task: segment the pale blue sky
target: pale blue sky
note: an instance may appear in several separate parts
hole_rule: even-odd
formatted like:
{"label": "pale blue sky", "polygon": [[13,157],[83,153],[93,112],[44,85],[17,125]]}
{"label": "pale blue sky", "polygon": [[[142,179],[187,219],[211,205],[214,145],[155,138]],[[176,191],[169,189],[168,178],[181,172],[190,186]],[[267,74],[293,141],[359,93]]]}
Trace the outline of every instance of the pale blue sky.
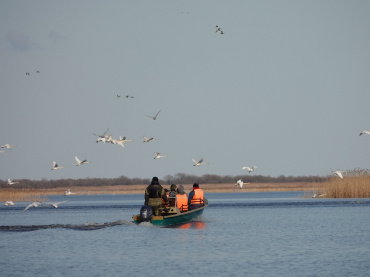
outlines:
{"label": "pale blue sky", "polygon": [[[370,83],[370,1],[138,1],[0,1],[0,81],[1,99],[0,144],[17,144],[15,148],[0,154],[0,179],[47,179],[99,177],[114,178],[121,176],[148,178],[155,176],[161,177],[178,173],[232,175],[248,174],[241,167],[254,165],[259,168],[252,174],[275,176],[327,175],[334,169],[370,168],[370,136],[358,136],[361,131],[370,129],[369,91]],[[122,148],[116,145],[97,143],[92,133],[103,133],[108,128],[114,139],[123,136],[135,140]],[[93,163],[75,167],[74,155]],[[202,158],[210,165],[194,167],[191,160]],[[50,171],[53,159],[66,168],[56,171]],[[143,135],[157,137],[157,141],[143,143]],[[169,158],[154,160],[154,152],[159,152]],[[154,114],[162,110],[155,122],[145,115]],[[226,34],[215,33],[215,25],[220,25]],[[135,99],[125,99],[126,94],[133,95]],[[124,96],[117,100],[116,94]]]}

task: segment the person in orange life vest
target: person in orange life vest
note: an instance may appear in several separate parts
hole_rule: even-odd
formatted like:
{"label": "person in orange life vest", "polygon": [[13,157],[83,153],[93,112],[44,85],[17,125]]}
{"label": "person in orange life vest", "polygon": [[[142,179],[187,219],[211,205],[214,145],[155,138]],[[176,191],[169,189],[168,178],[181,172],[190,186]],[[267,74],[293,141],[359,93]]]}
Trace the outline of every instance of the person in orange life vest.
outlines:
{"label": "person in orange life vest", "polygon": [[177,206],[181,212],[187,211],[188,209],[188,199],[187,195],[184,191],[184,189],[183,185],[179,185],[178,189],[177,187],[178,192],[176,196],[177,200]]}
{"label": "person in orange life vest", "polygon": [[188,208],[189,210],[198,208],[199,207],[203,207],[204,205],[204,194],[203,190],[199,188],[199,184],[198,183],[194,183],[193,186],[193,190],[189,193],[188,202]]}

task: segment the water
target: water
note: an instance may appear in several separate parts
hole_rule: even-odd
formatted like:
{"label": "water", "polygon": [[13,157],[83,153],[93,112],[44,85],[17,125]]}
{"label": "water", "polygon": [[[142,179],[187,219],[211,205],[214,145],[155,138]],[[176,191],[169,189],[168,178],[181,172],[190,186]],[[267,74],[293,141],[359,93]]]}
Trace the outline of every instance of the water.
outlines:
{"label": "water", "polygon": [[131,217],[138,212],[143,202],[143,195],[49,196],[50,201],[70,200],[56,208],[32,208],[23,212],[24,207],[29,203],[18,203],[12,207],[0,206],[0,260],[1,276],[158,276],[162,275],[185,276],[368,276],[370,269],[370,199],[303,199],[303,192],[279,192],[277,193],[244,193],[208,194],[209,206],[197,221],[174,228],[161,228],[146,224],[139,226],[132,224]]}

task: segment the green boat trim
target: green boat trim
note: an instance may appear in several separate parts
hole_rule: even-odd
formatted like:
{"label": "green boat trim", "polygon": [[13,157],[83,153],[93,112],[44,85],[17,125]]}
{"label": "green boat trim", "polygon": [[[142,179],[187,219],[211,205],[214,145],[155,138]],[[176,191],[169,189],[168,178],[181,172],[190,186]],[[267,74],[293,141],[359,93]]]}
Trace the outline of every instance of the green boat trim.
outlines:
{"label": "green boat trim", "polygon": [[[183,224],[193,220],[194,219],[203,214],[204,209],[208,206],[207,202],[204,206],[191,210],[184,212],[180,212],[180,210],[176,207],[169,207],[168,210],[161,215],[157,216],[153,215],[151,220],[150,222],[154,225],[164,227],[166,226],[177,225]],[[132,217],[134,221],[134,223],[139,224],[146,221],[140,217],[140,213]]]}

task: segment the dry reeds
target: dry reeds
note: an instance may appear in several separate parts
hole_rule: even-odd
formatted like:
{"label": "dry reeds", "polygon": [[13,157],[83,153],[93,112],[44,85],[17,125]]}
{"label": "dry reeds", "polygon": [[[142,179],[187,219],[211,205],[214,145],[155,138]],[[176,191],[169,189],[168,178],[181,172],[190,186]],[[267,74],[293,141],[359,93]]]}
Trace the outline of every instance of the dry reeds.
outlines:
{"label": "dry reeds", "polygon": [[370,175],[362,171],[355,170],[353,171],[347,171],[342,179],[336,177],[332,177],[326,182],[322,183],[322,189],[325,194],[325,198],[370,198]]}

